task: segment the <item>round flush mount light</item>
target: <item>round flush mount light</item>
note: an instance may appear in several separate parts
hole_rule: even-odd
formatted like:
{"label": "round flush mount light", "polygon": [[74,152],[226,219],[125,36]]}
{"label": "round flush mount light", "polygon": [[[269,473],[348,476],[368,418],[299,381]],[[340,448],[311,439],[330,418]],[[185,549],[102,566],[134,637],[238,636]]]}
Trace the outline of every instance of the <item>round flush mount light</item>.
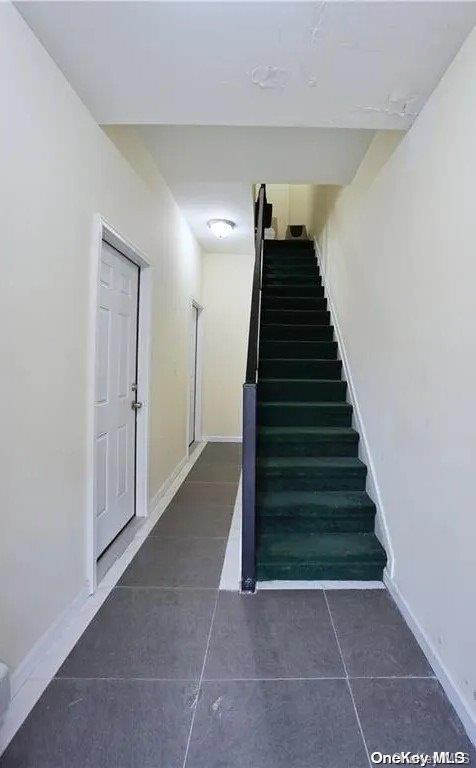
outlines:
{"label": "round flush mount light", "polygon": [[208,226],[211,231],[216,237],[220,239],[225,238],[232,232],[236,225],[233,221],[222,219],[212,219],[208,221]]}

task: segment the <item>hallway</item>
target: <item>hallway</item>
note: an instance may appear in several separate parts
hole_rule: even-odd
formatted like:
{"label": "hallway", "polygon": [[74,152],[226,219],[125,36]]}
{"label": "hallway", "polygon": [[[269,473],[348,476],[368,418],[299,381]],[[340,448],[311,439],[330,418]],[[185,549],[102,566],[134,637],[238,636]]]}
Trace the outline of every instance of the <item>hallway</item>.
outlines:
{"label": "hallway", "polygon": [[422,752],[470,750],[468,739],[427,662],[386,591],[263,591],[252,597],[217,590],[240,472],[239,444],[208,444],[189,476],[1,759],[2,768],[265,768],[363,768],[370,764],[366,752],[411,750]]}

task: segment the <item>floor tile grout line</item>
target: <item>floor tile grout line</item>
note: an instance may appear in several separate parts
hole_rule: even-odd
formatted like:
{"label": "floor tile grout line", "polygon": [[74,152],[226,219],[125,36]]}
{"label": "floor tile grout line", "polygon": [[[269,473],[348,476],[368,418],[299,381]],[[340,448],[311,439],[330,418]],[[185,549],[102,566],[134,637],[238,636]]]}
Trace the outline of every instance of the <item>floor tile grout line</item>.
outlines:
{"label": "floor tile grout line", "polygon": [[70,676],[57,675],[51,680],[60,681],[85,681],[90,682],[95,681],[104,682],[108,681],[117,682],[153,682],[185,684],[198,684],[198,678],[173,678],[139,677],[132,676],[130,677],[106,676],[85,676],[81,677],[75,676]]}
{"label": "floor tile grout line", "polygon": [[200,480],[186,479],[180,488],[184,487],[190,484],[201,483],[199,484],[220,485],[234,485],[238,486],[240,481],[220,481],[204,480]]}
{"label": "floor tile grout line", "polygon": [[189,480],[188,483],[215,485],[228,485],[226,486],[232,485],[237,487],[238,488],[239,483],[234,481],[226,481],[216,482],[205,480],[202,481],[198,480]]}
{"label": "floor tile grout line", "polygon": [[[313,681],[317,682],[322,681],[371,680],[399,680],[403,681],[414,680],[437,680],[435,676],[431,677],[411,676],[374,676],[370,677],[358,676],[351,676],[348,678],[344,675],[340,676],[318,676],[296,677],[291,676],[259,677],[255,678],[247,677],[238,678],[220,677],[209,678],[203,677],[202,683],[252,682],[260,682]],[[56,675],[53,679],[65,680],[110,681],[157,682],[199,683],[199,678],[174,678],[130,676],[85,676],[63,675]]]}
{"label": "floor tile grout line", "polygon": [[[226,540],[226,536],[209,536],[190,534],[177,534],[179,535],[171,534],[164,534],[157,531],[154,535],[154,537],[160,536],[161,539],[194,539],[192,540],[201,539],[210,539],[220,541]],[[149,537],[143,540],[146,541]]]}
{"label": "floor tile grout line", "polygon": [[196,715],[199,705],[200,694],[204,676],[205,669],[213,628],[219,597],[219,592],[217,589],[217,594],[215,600],[205,651],[203,663],[196,696],[196,701],[191,720],[189,732],[186,746],[182,768],[186,768],[186,762],[187,762],[194,724]]}
{"label": "floor tile grout line", "polygon": [[220,588],[217,586],[212,586],[204,587],[206,586],[184,585],[173,586],[161,585],[147,585],[141,584],[135,585],[119,584],[113,587],[113,590],[118,589],[125,589],[132,590],[130,589],[149,590],[159,590],[180,591],[184,590],[203,591],[216,591]]}
{"label": "floor tile grout line", "polygon": [[346,678],[346,682],[353,706],[358,726],[368,761],[370,768],[372,768],[372,764],[361,721],[358,712],[352,688],[350,681],[347,667],[335,625],[325,588],[323,592],[330,620],[332,626],[339,652],[344,669]]}
{"label": "floor tile grout line", "polygon": [[298,681],[343,680],[400,680],[404,681],[411,680],[437,680],[435,676],[428,677],[422,676],[373,676],[369,677],[361,676],[324,676],[306,676],[300,677],[288,676],[263,677],[253,678],[248,677],[240,678],[230,678],[226,677],[208,678],[204,678],[202,682],[206,683],[211,682],[245,682],[249,681],[254,682],[281,681]]}

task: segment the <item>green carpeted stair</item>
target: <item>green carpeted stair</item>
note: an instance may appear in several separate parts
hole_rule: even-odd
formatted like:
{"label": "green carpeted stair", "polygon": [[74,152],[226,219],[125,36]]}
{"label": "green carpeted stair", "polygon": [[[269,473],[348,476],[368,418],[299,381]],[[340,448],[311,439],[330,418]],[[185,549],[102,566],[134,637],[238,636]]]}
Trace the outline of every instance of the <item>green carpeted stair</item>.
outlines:
{"label": "green carpeted stair", "polygon": [[374,533],[375,505],[365,491],[367,469],[358,457],[359,434],[352,428],[352,406],[346,401],[347,385],[342,379],[342,364],[337,358],[337,347],[312,243],[305,241],[266,241],[264,250],[262,308],[260,334],[258,390],[257,527],[257,578],[261,580],[381,580],[387,556]]}

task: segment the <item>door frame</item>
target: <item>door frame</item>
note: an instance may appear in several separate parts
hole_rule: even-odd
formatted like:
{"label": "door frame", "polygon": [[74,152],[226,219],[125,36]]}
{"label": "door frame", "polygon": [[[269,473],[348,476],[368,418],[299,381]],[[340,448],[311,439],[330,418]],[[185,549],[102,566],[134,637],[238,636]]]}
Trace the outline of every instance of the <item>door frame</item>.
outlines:
{"label": "door frame", "polygon": [[[202,327],[203,325],[202,320],[203,306],[196,300],[192,298],[190,304],[189,341],[191,333],[193,318],[192,308],[197,309],[197,328],[196,351],[196,370],[195,385],[196,389],[195,398],[195,442],[200,442],[202,438],[202,340],[203,334]],[[190,412],[190,394],[188,391],[187,421],[186,426],[186,443],[187,457],[190,457],[189,433],[191,413]],[[190,374],[187,379],[190,381]],[[189,366],[191,361],[189,356]]]}
{"label": "door frame", "polygon": [[87,455],[86,459],[87,475],[86,574],[89,594],[93,594],[97,587],[97,560],[95,551],[96,533],[96,518],[94,510],[94,487],[95,477],[94,456],[95,410],[94,405],[95,395],[96,333],[100,259],[103,240],[139,267],[138,326],[137,367],[137,399],[143,403],[142,408],[136,412],[136,432],[135,517],[146,517],[149,513],[149,408],[151,353],[152,284],[153,278],[152,265],[143,252],[126,239],[98,213],[94,218],[90,263],[88,357],[87,406]]}

